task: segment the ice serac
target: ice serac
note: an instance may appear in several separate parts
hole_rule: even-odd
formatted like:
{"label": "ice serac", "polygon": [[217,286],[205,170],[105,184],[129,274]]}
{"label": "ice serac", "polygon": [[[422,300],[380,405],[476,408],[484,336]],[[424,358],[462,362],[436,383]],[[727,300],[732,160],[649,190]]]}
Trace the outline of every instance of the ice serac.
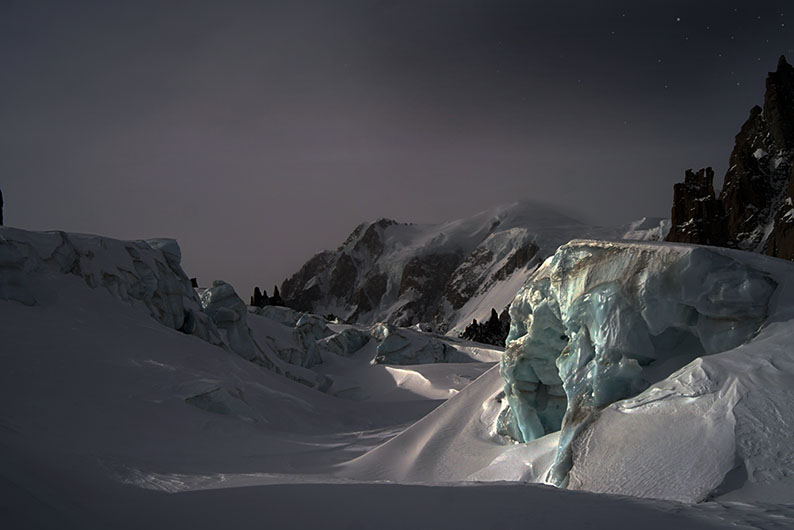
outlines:
{"label": "ice serac", "polygon": [[435,363],[457,363],[481,361],[490,361],[490,359],[479,359],[455,347],[455,341],[444,337],[407,328],[401,328],[385,323],[379,323],[370,328],[371,335],[377,342],[377,354],[373,361],[374,364],[409,365]]}
{"label": "ice serac", "polygon": [[767,317],[769,301],[778,284],[769,275],[731,257],[730,252],[697,247],[644,243],[628,243],[575,240],[559,248],[531,277],[517,295],[510,309],[512,324],[505,353],[500,365],[509,408],[498,420],[500,430],[525,443],[561,429],[558,450],[547,481],[565,486],[572,465],[571,444],[593,421],[606,406],[633,396],[699,357],[733,349],[754,336]]}
{"label": "ice serac", "polygon": [[247,323],[247,306],[237,294],[232,286],[225,282],[218,280],[212,282],[212,286],[201,293],[201,301],[204,312],[210,316],[231,350],[246,359],[252,361],[257,358],[255,347]]}
{"label": "ice serac", "polygon": [[213,323],[203,311],[199,300],[180,264],[181,252],[176,241],[171,239],[124,241],[104,237],[60,232],[33,232],[5,227],[0,229],[0,299],[14,300],[27,305],[44,305],[58,294],[44,288],[48,275],[57,274],[73,275],[92,288],[103,288],[124,302],[142,307],[156,320],[167,327],[197,336],[215,345],[221,345],[222,341]]}

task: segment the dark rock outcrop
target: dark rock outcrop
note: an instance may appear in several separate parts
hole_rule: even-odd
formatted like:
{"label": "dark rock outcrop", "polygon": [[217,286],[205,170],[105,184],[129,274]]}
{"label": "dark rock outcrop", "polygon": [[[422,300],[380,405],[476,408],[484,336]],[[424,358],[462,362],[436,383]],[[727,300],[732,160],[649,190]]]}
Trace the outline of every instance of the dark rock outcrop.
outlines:
{"label": "dark rock outcrop", "polygon": [[504,346],[509,332],[511,319],[510,318],[508,308],[504,309],[502,313],[498,315],[494,308],[492,308],[489,320],[479,324],[476,319],[458,336],[461,338],[477,342],[499,346]]}
{"label": "dark rock outcrop", "polygon": [[378,266],[374,266],[384,249],[384,230],[399,223],[388,219],[382,219],[372,223],[364,223],[358,226],[335,252],[325,251],[314,256],[295,274],[282,283],[281,290],[286,305],[296,310],[314,312],[323,310],[322,306],[329,298],[353,310],[341,318],[355,321],[362,315],[372,312],[379,304],[388,287],[388,277]]}
{"label": "dark rock outcrop", "polygon": [[667,237],[667,241],[704,244],[719,246],[725,245],[726,233],[724,229],[722,202],[716,199],[713,184],[714,173],[711,167],[700,170],[696,173],[691,170],[686,171],[684,182],[675,184],[672,214],[672,219],[686,221],[674,223]]}
{"label": "dark rock outcrop", "polygon": [[794,158],[794,68],[781,55],[776,71],[768,75],[763,107],[755,106],[737,136],[722,190],[718,198],[714,197],[712,181],[713,173],[708,169],[695,173],[687,171],[685,182],[674,186],[674,204],[672,210],[672,228],[666,240],[720,246],[760,252],[787,259],[794,259],[794,229],[791,211],[792,185],[792,162]]}
{"label": "dark rock outcrop", "polygon": [[417,256],[408,261],[403,270],[399,290],[401,296],[406,295],[411,300],[403,306],[399,316],[395,319],[394,323],[399,326],[409,326],[417,322],[429,322],[433,320],[440,305],[445,286],[451,276],[462,260],[462,256],[458,253],[440,253],[423,256]]}
{"label": "dark rock outcrop", "polygon": [[262,308],[266,306],[285,306],[284,302],[280,294],[277,286],[274,286],[274,293],[272,297],[269,297],[266,290],[262,291],[257,285],[254,290],[253,294],[250,298],[249,306]]}
{"label": "dark rock outcrop", "polygon": [[768,255],[775,256],[790,260],[794,260],[794,166],[790,176],[786,197],[778,211],[774,221],[774,226],[767,241],[763,252]]}
{"label": "dark rock outcrop", "polygon": [[343,297],[354,289],[358,270],[353,260],[349,254],[342,252],[332,269],[330,275],[329,294],[338,297]]}
{"label": "dark rock outcrop", "polygon": [[334,257],[334,252],[324,251],[317,254],[304,264],[299,271],[282,283],[281,289],[282,295],[288,302],[288,306],[298,311],[312,311],[314,303],[320,301],[324,295],[322,287],[316,282],[311,282],[314,278],[322,274],[330,265]]}
{"label": "dark rock outcrop", "polygon": [[386,291],[388,286],[388,278],[385,273],[375,272],[366,276],[360,288],[355,291],[352,299],[356,309],[351,318],[355,321],[360,315],[371,312],[378,306]]}
{"label": "dark rock outcrop", "polygon": [[540,248],[533,242],[520,246],[510,254],[503,267],[497,270],[493,277],[493,281],[501,281],[507,278],[520,268],[525,266],[533,261],[537,256]]}
{"label": "dark rock outcrop", "polygon": [[280,306],[284,306],[285,304],[283,299],[281,296],[278,286],[274,286],[273,295],[269,300],[269,305]]}
{"label": "dark rock outcrop", "polygon": [[250,300],[250,306],[257,307],[264,307],[268,305],[269,299],[265,290],[264,295],[258,286],[254,288],[254,292]]}

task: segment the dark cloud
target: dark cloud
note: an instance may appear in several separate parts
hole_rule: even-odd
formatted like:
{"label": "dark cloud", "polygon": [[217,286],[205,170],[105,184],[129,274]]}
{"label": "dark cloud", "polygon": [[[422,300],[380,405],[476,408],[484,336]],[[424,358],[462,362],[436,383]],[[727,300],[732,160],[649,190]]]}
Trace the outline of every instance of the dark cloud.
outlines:
{"label": "dark cloud", "polygon": [[384,216],[427,223],[453,218],[523,197],[562,205],[597,223],[616,223],[647,215],[669,215],[672,186],[687,167],[711,165],[724,172],[733,137],[752,105],[761,102],[764,76],[793,43],[785,2],[609,2],[511,2],[443,0],[399,2],[4,2],[0,8],[0,120],[0,186],[5,191],[7,223],[21,227],[96,232],[126,238],[172,236],[181,241],[187,270],[204,281],[224,277],[246,294],[254,283],[270,286],[294,270],[315,251],[338,244],[358,222]]}

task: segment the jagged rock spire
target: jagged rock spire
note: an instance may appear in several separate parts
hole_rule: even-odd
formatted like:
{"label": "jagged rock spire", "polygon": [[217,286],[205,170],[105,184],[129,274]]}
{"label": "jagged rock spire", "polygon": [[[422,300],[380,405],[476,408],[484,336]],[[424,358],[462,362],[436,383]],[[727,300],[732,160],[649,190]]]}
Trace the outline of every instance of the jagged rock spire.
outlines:
{"label": "jagged rock spire", "polygon": [[737,135],[720,196],[715,198],[709,169],[694,173],[687,171],[684,184],[675,184],[672,214],[672,228],[666,240],[673,241],[715,245],[757,251],[788,259],[794,259],[794,225],[794,213],[792,209],[792,163],[794,159],[794,68],[780,55],[776,71],[768,74],[763,107],[755,105]]}
{"label": "jagged rock spire", "polygon": [[687,221],[674,223],[667,237],[667,241],[716,245],[723,245],[726,239],[722,221],[724,215],[721,202],[716,199],[713,183],[714,172],[710,166],[694,172],[690,169],[686,170],[685,181],[674,185],[674,197],[672,213],[672,219]]}
{"label": "jagged rock spire", "polygon": [[790,149],[794,148],[794,96],[794,68],[787,61],[784,55],[780,55],[777,70],[770,73],[766,81],[766,91],[764,101],[764,115],[769,127],[769,131],[778,147],[782,149]]}

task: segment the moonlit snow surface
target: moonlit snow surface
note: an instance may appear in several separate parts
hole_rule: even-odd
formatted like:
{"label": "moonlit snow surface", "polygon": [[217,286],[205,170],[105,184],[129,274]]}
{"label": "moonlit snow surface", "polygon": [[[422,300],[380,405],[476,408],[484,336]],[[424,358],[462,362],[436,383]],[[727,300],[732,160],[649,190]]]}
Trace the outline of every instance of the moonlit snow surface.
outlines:
{"label": "moonlit snow surface", "polygon": [[[791,314],[786,309],[788,264],[755,256],[752,264],[778,281],[766,328],[745,346],[703,359],[686,370],[706,374],[715,390],[708,413],[735,416],[737,454],[746,456],[747,477],[738,476],[722,501],[697,505],[561,490],[520,481],[537,481],[549,463],[554,434],[521,446],[494,431],[495,420],[504,409],[503,382],[490,356],[466,344],[455,345],[486,362],[407,364],[370,364],[378,352],[375,340],[353,352],[322,350],[322,363],[308,367],[284,362],[279,367],[330,378],[335,384],[323,392],[246,358],[221,341],[224,336],[200,308],[198,297],[187,289],[175,244],[124,242],[91,236],[51,235],[0,228],[0,404],[0,518],[5,528],[524,528],[529,520],[545,528],[654,528],[786,527],[794,524],[794,511],[784,504],[747,503],[751,493],[770,502],[792,502],[776,485],[786,481],[790,471],[775,456],[786,453],[790,422],[783,404],[791,402],[790,360]],[[583,455],[603,454],[616,417],[644,417],[653,411],[674,416],[706,403],[701,399],[666,398],[687,382],[683,371],[632,400],[615,403],[594,424],[589,441],[574,447]],[[638,420],[635,444],[612,469],[622,494],[635,494],[636,481],[659,471],[652,460],[641,476],[637,469],[643,458],[670,446]],[[275,336],[277,346],[298,341],[289,314],[245,315],[253,343]],[[599,469],[575,466],[573,475],[586,490],[603,474]],[[172,295],[164,299],[140,286],[167,285]],[[185,310],[201,325],[202,335],[191,332]],[[346,327],[325,323],[335,335]],[[58,248],[77,252],[64,260]],[[605,491],[619,491],[615,484],[605,482]],[[658,386],[660,400],[647,397]],[[218,292],[219,300],[230,299],[230,293]],[[221,322],[236,319],[227,311]],[[763,387],[756,396],[748,389]]]}

